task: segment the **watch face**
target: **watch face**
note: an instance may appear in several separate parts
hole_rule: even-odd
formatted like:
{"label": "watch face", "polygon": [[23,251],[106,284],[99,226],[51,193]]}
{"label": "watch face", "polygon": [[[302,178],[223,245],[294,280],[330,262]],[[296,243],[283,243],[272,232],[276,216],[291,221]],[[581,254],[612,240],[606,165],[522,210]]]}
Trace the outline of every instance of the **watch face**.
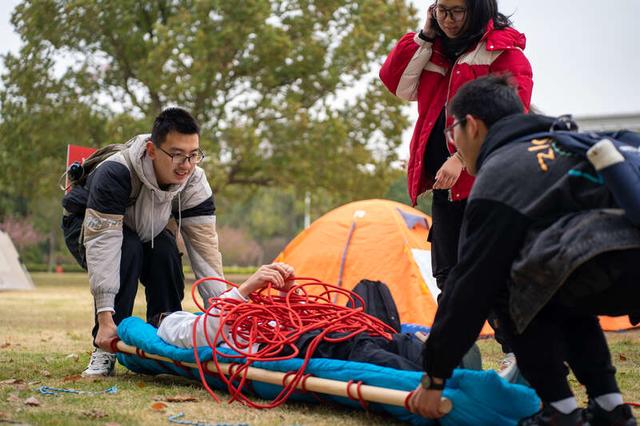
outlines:
{"label": "watch face", "polygon": [[421,384],[423,388],[427,389],[431,386],[432,382],[430,376],[429,376],[426,374],[424,374],[421,379]]}

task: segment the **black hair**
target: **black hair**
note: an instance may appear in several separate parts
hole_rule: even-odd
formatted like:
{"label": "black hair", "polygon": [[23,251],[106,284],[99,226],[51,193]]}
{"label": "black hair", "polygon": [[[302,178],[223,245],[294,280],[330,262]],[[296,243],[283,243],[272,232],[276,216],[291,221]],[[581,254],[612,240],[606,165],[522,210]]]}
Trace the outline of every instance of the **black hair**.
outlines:
{"label": "black hair", "polygon": [[200,134],[200,129],[198,124],[194,117],[189,112],[184,109],[176,107],[172,107],[164,110],[155,118],[151,134],[151,138],[154,145],[159,146],[165,141],[167,134],[173,131],[183,134]]}
{"label": "black hair", "polygon": [[450,105],[450,112],[459,120],[470,115],[483,121],[485,125],[489,128],[498,120],[509,115],[525,112],[520,98],[514,85],[512,84],[510,75],[506,74],[501,75],[490,75],[473,80],[463,85],[458,91],[454,97]]}
{"label": "black hair", "polygon": [[508,17],[498,11],[497,0],[465,0],[467,11],[466,15],[467,21],[465,24],[464,33],[472,35],[478,34],[482,35],[485,30],[486,26],[489,21],[493,21],[495,29],[503,29],[511,26],[513,24]]}
{"label": "black hair", "polygon": [[484,34],[488,23],[493,20],[494,29],[503,29],[511,26],[512,23],[508,17],[498,11],[497,0],[465,0],[466,11],[465,22],[460,35],[454,39],[448,39],[442,30],[438,26],[436,31],[443,37],[444,43],[445,55],[453,60],[473,44],[478,42]]}

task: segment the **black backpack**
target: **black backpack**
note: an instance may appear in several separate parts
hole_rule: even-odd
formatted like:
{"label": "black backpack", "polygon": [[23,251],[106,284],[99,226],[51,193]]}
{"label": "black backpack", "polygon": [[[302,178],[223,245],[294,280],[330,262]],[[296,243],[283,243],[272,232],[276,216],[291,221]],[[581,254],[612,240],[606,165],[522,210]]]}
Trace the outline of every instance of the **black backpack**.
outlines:
{"label": "black backpack", "polygon": [[[568,154],[578,156],[589,162],[587,152],[596,145],[604,141],[610,142],[623,160],[602,169],[597,172],[596,176],[585,176],[590,180],[606,185],[620,208],[624,210],[626,216],[635,226],[640,226],[640,133],[624,130],[612,132],[578,132],[578,127],[569,114],[557,118],[548,131],[531,134],[516,140],[515,142],[527,142],[533,139],[552,139],[552,146]],[[570,171],[569,174],[578,172]]]}
{"label": "black backpack", "polygon": [[[401,330],[401,324],[399,314],[395,302],[387,285],[382,282],[363,279],[354,287],[352,291],[363,299],[365,303],[364,309],[366,313],[371,315],[379,319],[394,329],[399,333]],[[349,307],[354,307],[350,301],[347,305]],[[359,303],[356,302],[356,307],[359,307]]]}
{"label": "black backpack", "polygon": [[[124,144],[112,144],[99,149],[81,163],[73,163],[61,178],[69,177],[71,190],[63,195],[62,202],[64,212],[61,225],[66,245],[81,266],[86,269],[86,261],[84,257],[83,236],[83,222],[87,205],[89,193],[86,185],[88,176],[105,160],[115,154],[122,151],[132,145],[135,138]],[[131,159],[126,151],[124,157],[131,172],[131,182],[132,190],[128,202],[127,207],[134,205],[143,184],[133,170]],[[68,188],[61,187],[65,192]]]}
{"label": "black backpack", "polygon": [[[85,159],[83,163],[75,162],[69,166],[62,178],[69,177],[71,191],[65,194],[62,200],[62,204],[66,214],[73,214],[80,217],[84,217],[88,196],[88,192],[86,186],[87,178],[97,167],[97,166],[110,157],[130,147],[136,138],[134,138],[123,144],[111,144],[99,149]],[[142,184],[140,180],[133,171],[132,163],[128,153],[124,153],[124,157],[131,172],[131,181],[132,189],[129,200],[128,206],[133,205],[139,194]],[[65,190],[69,188],[61,188]]]}
{"label": "black backpack", "polygon": [[[117,144],[111,144],[98,149],[82,162],[75,162],[70,165],[61,178],[67,177],[69,180],[71,188],[78,186],[85,186],[87,178],[100,163],[119,152],[131,147],[136,139],[135,137],[125,143]],[[125,154],[125,159],[131,169],[131,162],[129,157]],[[65,190],[69,188],[62,188]]]}

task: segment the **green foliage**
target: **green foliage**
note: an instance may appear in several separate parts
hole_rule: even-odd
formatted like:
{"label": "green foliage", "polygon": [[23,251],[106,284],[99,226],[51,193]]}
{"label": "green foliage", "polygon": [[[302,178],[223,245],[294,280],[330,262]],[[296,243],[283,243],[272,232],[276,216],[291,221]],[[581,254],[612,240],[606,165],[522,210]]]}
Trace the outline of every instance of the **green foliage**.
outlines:
{"label": "green foliage", "polygon": [[[140,2],[135,0],[25,0],[14,10],[11,21],[24,43],[19,53],[5,55],[0,96],[0,189],[0,218],[8,212],[39,215],[36,200],[61,198],[55,182],[62,173],[67,144],[98,146],[127,140],[136,133],[148,132],[154,116],[166,106],[179,105],[191,110],[202,125],[201,145],[208,155],[204,166],[219,198],[235,202],[237,193],[251,193],[260,188],[272,188],[296,196],[284,204],[299,215],[304,192],[314,193],[314,208],[331,208],[344,201],[382,196],[396,173],[393,169],[402,132],[409,124],[401,109],[403,104],[386,91],[375,76],[380,64],[397,38],[415,25],[414,10],[401,0],[247,0],[242,2],[185,0]],[[281,224],[255,212],[246,217],[259,240],[301,227],[299,217]],[[277,197],[271,201],[261,200],[261,205],[283,201]],[[275,214],[283,206],[273,206]]]}
{"label": "green foliage", "polygon": [[[246,266],[224,265],[224,273],[227,275],[252,275],[256,270],[256,266]],[[39,263],[25,263],[25,266],[30,273],[44,273],[49,271],[49,264]],[[82,267],[76,263],[69,262],[60,265],[65,274],[74,273],[79,273],[86,274]],[[189,265],[184,265],[184,272],[187,277],[187,279],[193,275],[193,273]]]}
{"label": "green foliage", "polygon": [[[84,144],[101,145],[134,130],[138,131],[165,106],[176,103],[190,109],[203,125],[202,145],[210,155],[207,167],[218,188],[232,183],[337,189],[353,195],[358,192],[363,180],[379,181],[392,161],[407,121],[401,113],[401,104],[386,92],[372,75],[396,37],[412,25],[411,12],[403,2],[378,0],[336,1],[176,1],[137,2],[132,0],[96,1],[74,0],[24,1],[13,14],[12,21],[25,43],[19,55],[4,58],[8,72],[4,79],[3,121],[16,137],[35,131],[45,137],[26,137],[43,148],[34,153],[31,143],[19,143],[30,155],[50,160],[49,172],[64,156],[64,146],[71,137]],[[354,86],[365,85],[366,90],[340,105],[335,96],[353,93]],[[58,79],[52,70],[62,57],[63,63],[73,61]],[[46,189],[47,181],[37,186]]]}
{"label": "green foliage", "polygon": [[[25,267],[29,273],[49,273],[49,265],[45,263],[31,262],[25,261]],[[60,265],[64,273],[83,273],[85,272],[79,264],[75,263],[65,263]]]}
{"label": "green foliage", "polygon": [[[385,193],[384,198],[399,202],[404,204],[411,205],[411,201],[407,189],[407,180],[405,175],[398,173],[398,177],[392,182]],[[419,197],[415,208],[431,216],[432,192],[428,192]]]}

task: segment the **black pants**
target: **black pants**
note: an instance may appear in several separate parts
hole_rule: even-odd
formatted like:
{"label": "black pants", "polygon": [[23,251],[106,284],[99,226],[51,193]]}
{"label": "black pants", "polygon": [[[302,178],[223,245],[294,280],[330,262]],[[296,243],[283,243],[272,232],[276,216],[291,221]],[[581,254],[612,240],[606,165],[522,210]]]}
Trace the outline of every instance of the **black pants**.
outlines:
{"label": "black pants", "polygon": [[[467,201],[463,200],[457,201],[449,201],[447,190],[434,190],[432,206],[432,225],[429,233],[428,240],[431,244],[431,253],[432,269],[438,288],[443,289],[449,273],[457,263],[459,246],[460,233]],[[491,314],[489,318],[489,323],[494,330],[496,340],[502,347],[504,353],[512,352],[512,348],[507,344],[505,333],[495,315]]]}
{"label": "black pants", "polygon": [[615,372],[606,340],[596,315],[607,315],[616,316],[640,313],[640,250],[629,250],[601,255],[583,265],[571,276],[563,287],[520,335],[511,334],[510,338],[521,372],[544,401],[555,401],[573,396],[566,377],[569,366],[580,383],[584,385],[590,398],[619,391],[615,378]]}
{"label": "black pants", "polygon": [[[171,233],[165,230],[154,238],[153,249],[150,242],[143,243],[135,232],[123,225],[123,234],[122,251],[120,263],[120,287],[115,299],[113,319],[116,325],[132,314],[139,281],[144,285],[147,304],[146,316],[148,322],[155,316],[165,312],[172,312],[182,310],[181,303],[184,296],[184,279],[180,254],[178,250],[175,238]],[[74,216],[66,216],[62,226],[68,248],[81,265],[86,270],[86,263],[84,253],[84,247],[77,243],[81,227],[82,219]],[[98,330],[97,315],[96,315],[92,333],[94,340]]]}
{"label": "black pants", "polygon": [[[423,371],[423,344],[409,335],[405,334],[394,334],[391,341],[378,337],[371,336],[365,333],[360,333],[351,339],[337,343],[322,341],[313,353],[313,358],[326,358],[362,362],[402,370]],[[296,343],[300,351],[298,357],[303,358],[306,354],[312,339],[320,333],[315,331],[303,335]],[[341,335],[333,332],[330,337],[338,337]],[[283,354],[291,353],[290,349],[284,349]]]}
{"label": "black pants", "polygon": [[[401,333],[393,334],[391,341],[375,336],[371,336],[365,333],[360,333],[353,338],[342,342],[335,343],[322,341],[313,353],[313,358],[327,358],[360,362],[407,371],[424,371],[423,343],[408,334]],[[479,348],[475,344],[465,356],[457,368],[483,370]],[[302,335],[297,341],[296,345],[300,351],[297,357],[304,358],[314,337],[318,336],[319,330]],[[282,355],[289,355],[293,352],[287,348],[282,351]],[[331,333],[330,337],[341,337],[345,334]]]}
{"label": "black pants", "polygon": [[428,240],[431,244],[431,258],[433,275],[436,280],[438,288],[443,289],[445,283],[449,273],[453,267],[457,264],[458,258],[458,249],[460,234],[464,212],[466,205],[466,200],[454,201],[448,201],[448,190],[433,190],[432,215],[432,225],[428,236]]}

